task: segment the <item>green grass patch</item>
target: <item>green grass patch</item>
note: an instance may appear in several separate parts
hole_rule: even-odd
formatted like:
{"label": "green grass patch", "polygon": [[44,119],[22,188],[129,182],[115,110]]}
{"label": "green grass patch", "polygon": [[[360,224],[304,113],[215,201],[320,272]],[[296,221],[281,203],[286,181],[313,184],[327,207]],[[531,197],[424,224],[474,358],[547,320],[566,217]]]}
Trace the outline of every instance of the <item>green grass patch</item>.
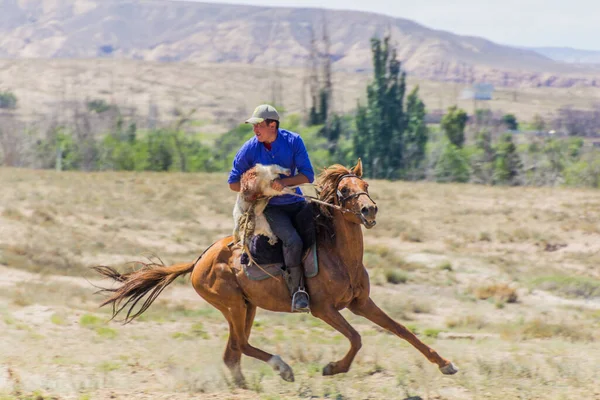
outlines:
{"label": "green grass patch", "polygon": [[51,322],[56,325],[66,325],[67,323],[64,316],[60,314],[56,313],[54,313],[50,318]]}
{"label": "green grass patch", "polygon": [[105,339],[112,339],[116,338],[118,334],[117,331],[109,327],[105,326],[99,326],[94,329],[97,334],[101,337]]}
{"label": "green grass patch", "polygon": [[116,362],[105,361],[98,365],[97,369],[101,372],[107,373],[110,372],[118,370],[121,368],[121,364]]}
{"label": "green grass patch", "polygon": [[81,316],[80,321],[80,325],[84,327],[95,327],[101,325],[104,321],[100,318],[94,315],[90,314],[85,314]]}
{"label": "green grass patch", "polygon": [[201,322],[197,322],[192,325],[190,332],[194,337],[198,337],[204,339],[209,339],[209,334],[204,330],[204,326]]}
{"label": "green grass patch", "polygon": [[408,280],[408,275],[404,271],[397,269],[389,268],[384,271],[385,278],[388,283],[395,284],[402,284],[407,282]]}
{"label": "green grass patch", "polygon": [[437,266],[437,269],[444,271],[453,271],[453,267],[451,262],[450,261],[446,261],[444,262],[443,262]]}
{"label": "green grass patch", "polygon": [[179,340],[189,340],[193,338],[190,334],[183,332],[175,332],[170,336],[174,339]]}
{"label": "green grass patch", "polygon": [[440,329],[430,328],[428,328],[424,330],[423,333],[426,337],[437,338],[440,332],[444,332]]}

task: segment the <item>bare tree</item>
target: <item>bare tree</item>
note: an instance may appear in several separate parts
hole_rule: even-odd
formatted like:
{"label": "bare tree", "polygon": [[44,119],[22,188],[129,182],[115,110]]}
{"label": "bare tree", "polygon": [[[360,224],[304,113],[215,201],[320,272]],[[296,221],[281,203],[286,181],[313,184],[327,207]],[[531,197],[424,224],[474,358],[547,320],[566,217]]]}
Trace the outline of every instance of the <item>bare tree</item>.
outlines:
{"label": "bare tree", "polygon": [[22,133],[24,129],[24,124],[18,120],[15,114],[11,111],[6,110],[4,111],[0,111],[0,147],[2,154],[2,164],[5,166],[15,167],[22,166],[22,162],[23,142]]}
{"label": "bare tree", "polygon": [[596,137],[600,136],[600,104],[594,104],[591,110],[586,110],[576,109],[571,106],[566,106],[559,109],[552,123],[552,127],[555,131],[572,136]]}
{"label": "bare tree", "polygon": [[185,112],[178,110],[178,114],[179,116],[175,123],[173,127],[173,137],[175,145],[175,148],[178,154],[180,163],[180,171],[187,172],[187,157],[184,148],[186,144],[185,135],[187,134],[182,129],[185,125],[191,121],[193,116],[196,112],[196,108]]}
{"label": "bare tree", "polygon": [[328,29],[328,24],[325,13],[323,11],[323,35],[322,39],[323,43],[323,52],[321,56],[322,61],[323,77],[324,84],[323,85],[323,97],[322,101],[326,101],[327,107],[327,115],[324,116],[326,125],[329,125],[333,108],[333,94],[332,73],[332,69],[330,49],[330,39]]}

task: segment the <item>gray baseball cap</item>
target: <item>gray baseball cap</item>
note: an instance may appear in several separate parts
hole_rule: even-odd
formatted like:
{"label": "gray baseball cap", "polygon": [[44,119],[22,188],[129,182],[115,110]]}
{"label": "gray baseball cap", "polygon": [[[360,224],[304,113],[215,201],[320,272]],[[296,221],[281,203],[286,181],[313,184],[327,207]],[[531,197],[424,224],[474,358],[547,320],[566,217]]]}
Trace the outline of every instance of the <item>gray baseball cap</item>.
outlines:
{"label": "gray baseball cap", "polygon": [[246,123],[255,124],[262,122],[267,119],[279,121],[279,115],[277,111],[273,106],[266,104],[262,104],[257,107],[254,111],[251,118],[245,121]]}

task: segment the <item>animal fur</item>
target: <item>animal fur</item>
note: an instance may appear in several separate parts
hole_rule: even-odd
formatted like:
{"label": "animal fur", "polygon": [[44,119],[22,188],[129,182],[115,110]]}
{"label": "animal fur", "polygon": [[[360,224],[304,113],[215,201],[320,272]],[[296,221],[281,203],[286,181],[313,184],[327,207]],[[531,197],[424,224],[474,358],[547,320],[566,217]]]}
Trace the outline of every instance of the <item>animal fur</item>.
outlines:
{"label": "animal fur", "polygon": [[295,193],[291,189],[287,188],[280,192],[271,187],[271,182],[276,179],[282,174],[289,176],[291,171],[278,165],[268,165],[256,164],[255,166],[244,173],[241,178],[241,189],[236,201],[233,212],[234,224],[233,236],[236,243],[241,240],[245,243],[244,232],[240,236],[240,228],[244,215],[249,211],[251,211],[250,215],[254,216],[254,224],[253,235],[261,234],[267,236],[271,245],[277,243],[278,239],[272,231],[268,222],[263,213],[271,197],[289,193]]}

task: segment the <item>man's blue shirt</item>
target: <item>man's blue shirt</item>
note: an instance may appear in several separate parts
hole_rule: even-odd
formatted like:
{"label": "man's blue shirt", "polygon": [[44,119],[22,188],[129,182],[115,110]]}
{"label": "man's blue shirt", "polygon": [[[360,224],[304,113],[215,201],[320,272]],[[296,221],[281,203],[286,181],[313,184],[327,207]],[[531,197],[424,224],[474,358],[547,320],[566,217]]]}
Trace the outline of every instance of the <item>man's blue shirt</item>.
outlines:
{"label": "man's blue shirt", "polygon": [[[292,172],[290,176],[294,176],[300,173],[306,176],[311,184],[314,180],[314,172],[303,141],[301,137],[296,133],[281,129],[278,129],[277,139],[271,143],[271,150],[268,150],[255,136],[248,140],[240,149],[236,155],[233,162],[233,166],[228,179],[228,183],[235,183],[240,181],[242,174],[257,164],[268,165],[276,164],[285,168],[289,168]],[[300,201],[304,201],[304,199],[290,195],[275,196],[270,200],[269,204],[276,205],[291,204]],[[302,194],[300,189],[296,187],[296,194]]]}

